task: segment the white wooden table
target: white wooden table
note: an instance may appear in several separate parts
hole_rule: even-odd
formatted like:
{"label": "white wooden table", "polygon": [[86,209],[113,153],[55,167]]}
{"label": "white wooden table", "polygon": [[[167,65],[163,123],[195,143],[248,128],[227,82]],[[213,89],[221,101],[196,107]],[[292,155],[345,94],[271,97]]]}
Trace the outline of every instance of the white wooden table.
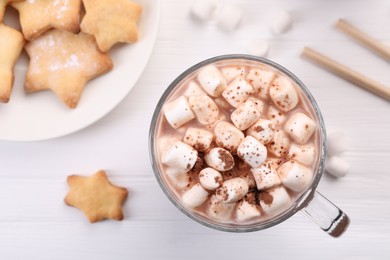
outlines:
{"label": "white wooden table", "polygon": [[[160,30],[155,49],[148,66],[135,87],[123,102],[107,116],[92,126],[79,132],[59,139],[29,143],[0,142],[0,259],[243,259],[390,259],[390,104],[324,71],[299,57],[303,45],[309,45],[390,86],[389,64],[360,46],[334,28],[335,21],[340,17],[344,17],[380,40],[390,45],[390,2],[383,0],[283,0],[249,0],[223,1],[237,4],[246,12],[241,26],[237,31],[229,33],[221,31],[213,24],[201,25],[188,18],[188,11],[192,1],[176,0],[163,0]],[[349,136],[350,150],[344,155],[352,166],[352,172],[347,177],[337,180],[324,175],[318,189],[350,215],[352,223],[346,234],[336,240],[321,231],[300,214],[273,228],[264,231],[245,234],[224,233],[206,228],[184,216],[168,200],[158,186],[151,169],[148,154],[148,127],[155,105],[165,88],[180,72],[203,59],[220,54],[245,52],[249,41],[256,39],[268,39],[272,45],[269,58],[287,67],[305,82],[316,98],[323,113],[329,131],[340,129]],[[64,205],[63,199],[67,192],[66,176],[72,173],[88,175],[99,169],[106,169],[112,181],[128,188],[130,192],[125,208],[125,220],[121,222],[107,221],[90,225],[80,211]],[[295,18],[294,28],[286,34],[275,37],[269,31],[267,23],[269,14],[280,9],[290,10]]]}

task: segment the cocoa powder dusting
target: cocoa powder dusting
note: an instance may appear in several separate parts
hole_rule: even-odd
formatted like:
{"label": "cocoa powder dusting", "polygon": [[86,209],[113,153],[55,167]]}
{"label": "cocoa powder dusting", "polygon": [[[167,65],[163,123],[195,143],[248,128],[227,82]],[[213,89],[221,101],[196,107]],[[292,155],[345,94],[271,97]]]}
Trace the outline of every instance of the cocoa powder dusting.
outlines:
{"label": "cocoa powder dusting", "polygon": [[271,196],[268,192],[262,191],[264,192],[261,192],[259,196],[260,197],[260,201],[261,199],[265,204],[269,205],[272,204],[273,200],[272,194]]}
{"label": "cocoa powder dusting", "polygon": [[218,152],[219,156],[218,158],[225,163],[225,169],[228,169],[233,167],[234,165],[234,161],[230,154],[227,151],[223,150],[220,149]]}

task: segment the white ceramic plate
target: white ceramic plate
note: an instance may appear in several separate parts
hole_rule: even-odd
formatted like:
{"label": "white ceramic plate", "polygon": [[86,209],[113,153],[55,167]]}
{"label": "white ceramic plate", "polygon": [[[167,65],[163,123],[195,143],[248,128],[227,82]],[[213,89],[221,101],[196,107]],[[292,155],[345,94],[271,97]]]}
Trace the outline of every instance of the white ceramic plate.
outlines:
{"label": "white ceramic plate", "polygon": [[[113,109],[130,91],[142,73],[152,52],[157,35],[160,15],[160,0],[135,0],[144,7],[139,23],[139,41],[134,44],[122,44],[113,48],[110,52],[114,65],[114,70],[89,82],[86,86],[76,109],[68,109],[57,97],[52,91],[42,91],[30,94],[24,94],[24,81],[28,63],[28,56],[24,53],[18,61],[15,67],[15,81],[9,104],[0,104],[0,140],[19,141],[32,141],[43,140],[63,136],[80,130],[97,121]],[[17,13],[8,7],[4,23],[13,27],[18,27]]]}

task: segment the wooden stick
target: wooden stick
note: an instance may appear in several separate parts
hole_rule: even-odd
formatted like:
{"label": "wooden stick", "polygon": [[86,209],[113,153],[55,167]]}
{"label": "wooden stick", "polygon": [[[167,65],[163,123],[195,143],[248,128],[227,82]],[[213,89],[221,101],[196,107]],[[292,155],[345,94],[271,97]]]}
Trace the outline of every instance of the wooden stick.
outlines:
{"label": "wooden stick", "polygon": [[390,102],[390,89],[384,85],[357,72],[334,60],[329,58],[310,48],[305,47],[302,53],[303,56],[308,58],[320,65],[331,72],[375,94],[382,97]]}
{"label": "wooden stick", "polygon": [[390,61],[390,48],[367,34],[363,32],[346,21],[342,19],[339,19],[336,25],[336,27],[353,38],[359,42],[377,53],[388,61]]}

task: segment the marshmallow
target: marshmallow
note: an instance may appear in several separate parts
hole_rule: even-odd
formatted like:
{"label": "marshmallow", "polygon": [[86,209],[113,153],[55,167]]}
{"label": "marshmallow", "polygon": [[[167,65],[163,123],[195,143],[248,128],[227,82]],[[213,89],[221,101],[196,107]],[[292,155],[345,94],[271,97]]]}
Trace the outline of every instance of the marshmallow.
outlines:
{"label": "marshmallow", "polygon": [[205,162],[206,160],[207,165],[219,171],[226,171],[231,170],[234,166],[234,159],[230,152],[222,148],[213,148],[204,156]]}
{"label": "marshmallow", "polygon": [[194,81],[190,81],[187,85],[183,94],[185,97],[189,98],[191,96],[197,96],[206,95],[205,91],[203,91],[201,87]]}
{"label": "marshmallow", "polygon": [[274,134],[274,130],[275,128],[271,121],[269,120],[263,119],[261,118],[247,130],[246,134],[252,136],[257,139],[260,143],[264,144],[264,145],[268,143],[272,140]]}
{"label": "marshmallow", "polygon": [[276,108],[272,106],[269,106],[268,109],[266,116],[271,122],[275,125],[283,124],[285,122],[286,118],[286,114],[280,111]]}
{"label": "marshmallow", "polygon": [[331,156],[333,157],[328,158],[325,163],[325,169],[327,172],[335,177],[343,177],[345,176],[349,173],[350,169],[350,164],[341,158],[336,156]]}
{"label": "marshmallow", "polygon": [[218,188],[222,185],[223,179],[221,173],[212,168],[206,168],[199,172],[199,181],[200,183],[205,189],[210,190],[214,190]]}
{"label": "marshmallow", "polygon": [[247,100],[252,100],[255,104],[256,109],[261,113],[259,114],[262,114],[264,109],[264,102],[259,99],[252,96],[249,96]]}
{"label": "marshmallow", "polygon": [[247,53],[255,56],[266,57],[268,53],[269,49],[269,45],[267,41],[265,40],[257,40],[250,42],[250,43],[248,47]]}
{"label": "marshmallow", "polygon": [[221,72],[225,79],[227,83],[229,83],[234,79],[238,77],[244,77],[246,76],[246,72],[245,67],[239,66],[228,66],[230,67],[225,67],[221,69]]}
{"label": "marshmallow", "polygon": [[220,72],[218,68],[212,65],[208,65],[200,70],[198,74],[198,79],[201,85],[206,92],[210,95],[214,97],[217,97],[221,95],[223,91],[226,87],[226,82],[223,76]]}
{"label": "marshmallow", "polygon": [[276,130],[273,137],[271,142],[267,144],[268,151],[278,157],[282,157],[288,154],[290,143],[289,139],[287,135],[284,131],[280,130]]}
{"label": "marshmallow", "polygon": [[218,197],[214,195],[210,198],[208,210],[208,215],[217,220],[226,220],[230,218],[235,207],[236,203],[225,203],[221,201],[217,198]]}
{"label": "marshmallow", "polygon": [[209,149],[212,141],[213,139],[213,134],[205,130],[197,128],[190,128],[192,127],[188,128],[183,139],[183,142],[195,148],[196,150],[201,151],[205,151]]}
{"label": "marshmallow", "polygon": [[182,138],[179,134],[178,136],[175,132],[175,135],[168,135],[162,136],[158,138],[158,150],[160,154],[164,153],[164,151],[168,148],[166,147],[171,147],[176,141],[180,141]]}
{"label": "marshmallow", "polygon": [[335,156],[333,155],[338,155],[346,151],[347,149],[347,143],[345,138],[344,133],[340,132],[336,132],[329,134],[327,137],[327,147],[328,157]]}
{"label": "marshmallow", "polygon": [[[206,125],[202,126],[207,130],[212,131],[214,131],[217,125],[221,122],[226,122],[228,119],[227,115],[224,113],[220,113],[217,119],[213,124]],[[229,107],[231,106],[228,103]]]}
{"label": "marshmallow", "polygon": [[199,183],[197,183],[187,191],[183,194],[182,199],[183,203],[187,206],[191,208],[195,208],[199,206],[204,203],[207,199],[209,194]]}
{"label": "marshmallow", "polygon": [[253,87],[242,77],[237,77],[237,78],[233,80],[223,92],[222,95],[226,100],[228,103],[234,107],[238,107],[237,106],[245,101],[253,91]]}
{"label": "marshmallow", "polygon": [[272,100],[277,107],[281,110],[285,112],[289,111],[295,107],[298,103],[299,99],[298,95],[292,83],[289,79],[282,77],[278,77],[273,80],[269,89],[269,94]]}
{"label": "marshmallow", "polygon": [[281,34],[287,32],[291,27],[293,23],[293,20],[291,16],[288,12],[284,11],[279,11],[281,12],[276,13],[272,19],[271,22],[271,27],[272,31],[276,34]]}
{"label": "marshmallow", "polygon": [[194,148],[180,141],[175,141],[169,148],[164,151],[162,155],[161,162],[165,165],[182,170],[190,171],[189,170],[194,166],[197,159],[198,153]]}
{"label": "marshmallow", "polygon": [[290,160],[281,165],[277,170],[277,172],[281,181],[284,186],[295,192],[301,192],[305,190],[309,186],[313,176],[313,174],[311,170],[301,165],[297,161]]}
{"label": "marshmallow", "polygon": [[189,121],[195,118],[194,114],[191,110],[186,97],[182,96],[180,96],[180,97],[173,101],[164,105],[163,111],[166,118],[168,122],[172,127],[176,129],[178,128]]}
{"label": "marshmallow", "polygon": [[249,188],[247,183],[246,180],[242,179],[243,178],[236,177],[223,182],[223,183],[222,187],[218,188],[216,191],[216,195],[219,200],[223,202],[228,203],[236,202],[243,198],[247,193]]}
{"label": "marshmallow", "polygon": [[221,121],[223,122],[220,122],[215,126],[214,133],[216,139],[216,143],[217,145],[226,149],[232,152],[236,152],[237,149],[239,145],[244,138],[244,134],[238,129],[233,125],[227,122]]}
{"label": "marshmallow", "polygon": [[211,98],[206,95],[201,95],[203,96],[190,96],[189,99],[189,103],[192,110],[195,114],[198,121],[200,123],[203,125],[211,124],[215,122],[216,121],[218,117],[219,111],[217,106]]}
{"label": "marshmallow", "polygon": [[226,110],[230,110],[231,109],[231,105],[222,97],[218,97],[220,98],[215,98],[214,101],[220,109]]}
{"label": "marshmallow", "polygon": [[248,100],[243,103],[237,106],[237,109],[233,111],[231,115],[231,119],[234,124],[237,128],[241,130],[245,130],[251,126],[253,124],[260,118],[261,114],[256,108],[256,103],[252,100]]}
{"label": "marshmallow", "polygon": [[214,1],[210,0],[195,0],[191,7],[191,14],[197,19],[203,21],[210,20],[212,17],[217,7],[216,3]]}
{"label": "marshmallow", "polygon": [[279,186],[272,189],[265,191],[260,194],[260,204],[263,210],[266,214],[272,214],[279,213],[283,210],[287,209],[291,204],[291,199],[285,188],[283,186]]}
{"label": "marshmallow", "polygon": [[231,5],[226,5],[222,7],[222,8],[217,14],[217,23],[219,27],[227,31],[233,31],[239,24],[243,15],[243,13],[237,6]]}
{"label": "marshmallow", "polygon": [[269,96],[269,86],[270,88],[271,83],[275,76],[275,73],[269,70],[255,69],[251,69],[246,79],[254,88],[256,93],[262,98],[267,99]]}
{"label": "marshmallow", "polygon": [[259,190],[263,190],[271,188],[277,186],[281,184],[281,181],[277,173],[275,165],[272,161],[267,161],[258,168],[252,168],[251,171],[255,179],[257,188]]}
{"label": "marshmallow", "polygon": [[241,222],[243,222],[260,216],[261,214],[259,210],[256,205],[251,204],[245,200],[242,200],[238,205],[236,215],[237,220]]}
{"label": "marshmallow", "polygon": [[190,185],[190,178],[189,174],[185,171],[177,169],[177,168],[168,167],[165,169],[165,173],[169,178],[174,186],[180,189],[182,189]]}
{"label": "marshmallow", "polygon": [[237,150],[237,155],[253,168],[257,168],[258,167],[266,160],[267,156],[267,150],[265,146],[252,136],[247,136],[240,144]]}
{"label": "marshmallow", "polygon": [[315,148],[313,144],[304,145],[300,145],[292,144],[289,151],[289,157],[294,160],[299,162],[300,163],[308,166],[312,165],[316,157]]}
{"label": "marshmallow", "polygon": [[297,143],[302,144],[306,143],[310,138],[313,134],[316,129],[316,124],[311,118],[304,114],[300,112],[298,112],[291,116],[284,126],[284,129]]}

